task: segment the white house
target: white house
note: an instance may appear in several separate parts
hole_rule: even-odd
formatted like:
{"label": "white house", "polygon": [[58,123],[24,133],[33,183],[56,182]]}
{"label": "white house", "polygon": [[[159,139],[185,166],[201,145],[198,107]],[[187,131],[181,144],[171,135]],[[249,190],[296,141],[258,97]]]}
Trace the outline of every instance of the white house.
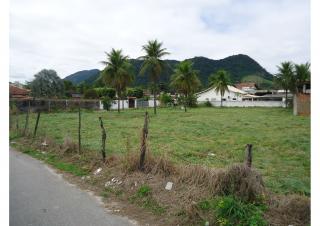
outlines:
{"label": "white house", "polygon": [[[220,92],[216,92],[215,88],[211,87],[211,88],[205,90],[198,93],[196,93],[197,99],[197,100],[199,103],[208,101],[213,102],[217,101],[221,101],[221,97]],[[242,101],[242,97],[247,94],[247,93],[243,91],[232,86],[228,85],[228,91],[225,92],[223,97],[223,101]]]}

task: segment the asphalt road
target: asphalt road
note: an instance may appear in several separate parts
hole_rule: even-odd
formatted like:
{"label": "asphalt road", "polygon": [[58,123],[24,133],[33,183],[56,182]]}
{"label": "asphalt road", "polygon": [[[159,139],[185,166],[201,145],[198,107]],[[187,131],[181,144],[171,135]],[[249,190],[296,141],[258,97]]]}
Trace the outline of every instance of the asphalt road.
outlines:
{"label": "asphalt road", "polygon": [[126,218],[107,213],[102,204],[97,198],[67,182],[58,174],[41,162],[26,155],[10,149],[10,183],[10,226],[106,226],[120,226],[135,225]]}

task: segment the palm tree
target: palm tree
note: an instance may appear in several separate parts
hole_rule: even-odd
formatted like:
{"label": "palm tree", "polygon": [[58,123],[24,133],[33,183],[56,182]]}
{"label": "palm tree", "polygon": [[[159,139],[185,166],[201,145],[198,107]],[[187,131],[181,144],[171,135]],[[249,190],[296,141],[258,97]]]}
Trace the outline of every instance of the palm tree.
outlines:
{"label": "palm tree", "polygon": [[128,56],[126,56],[122,54],[122,50],[118,50],[112,49],[110,53],[106,53],[107,57],[107,61],[101,61],[102,64],[106,65],[105,69],[103,70],[101,74],[106,84],[110,84],[116,91],[118,99],[118,111],[120,114],[120,100],[122,92],[125,90],[127,85],[133,81],[133,77],[132,66],[129,62],[128,60]]}
{"label": "palm tree", "polygon": [[160,75],[165,66],[165,62],[160,58],[170,53],[166,52],[166,48],[162,48],[162,43],[157,41],[158,40],[151,40],[149,41],[148,41],[147,45],[143,45],[142,48],[145,52],[146,55],[140,57],[138,58],[143,60],[143,62],[141,68],[140,74],[145,74],[146,72],[149,73],[150,79],[153,85],[154,103],[154,114],[156,114],[156,89],[157,83],[159,80]]}
{"label": "palm tree", "polygon": [[221,106],[222,108],[223,97],[225,92],[230,90],[228,89],[229,79],[229,74],[224,70],[218,70],[217,72],[209,77],[209,85],[213,87],[215,89],[216,93],[220,93],[221,97]]}
{"label": "palm tree", "polygon": [[310,63],[308,62],[304,64],[295,64],[294,67],[294,75],[295,85],[292,90],[293,93],[302,93],[303,91],[303,85],[304,85],[306,81],[310,80],[311,75],[310,68]]}
{"label": "palm tree", "polygon": [[194,70],[193,69],[192,67],[193,65],[191,61],[186,60],[179,63],[174,71],[174,73],[171,77],[171,83],[170,85],[174,87],[179,92],[183,94],[184,96],[184,106],[185,112],[187,111],[186,106],[187,108],[187,101],[189,96],[192,95],[201,84],[200,80],[198,78],[198,72]]}
{"label": "palm tree", "polygon": [[279,65],[281,66],[277,66],[279,73],[278,72],[275,76],[275,82],[281,86],[285,91],[285,104],[287,108],[288,102],[288,90],[292,90],[293,89],[294,81],[294,67],[292,63],[290,62],[283,62]]}

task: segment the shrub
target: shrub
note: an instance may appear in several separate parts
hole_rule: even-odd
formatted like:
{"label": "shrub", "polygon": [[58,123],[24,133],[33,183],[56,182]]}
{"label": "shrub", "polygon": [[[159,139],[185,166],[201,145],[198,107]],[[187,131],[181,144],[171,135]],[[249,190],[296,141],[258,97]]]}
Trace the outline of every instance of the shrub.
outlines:
{"label": "shrub", "polygon": [[210,101],[207,101],[203,104],[207,107],[212,107],[212,105]]}
{"label": "shrub", "polygon": [[96,90],[92,89],[89,89],[85,91],[84,96],[85,99],[96,99],[98,98],[98,94]]}
{"label": "shrub", "polygon": [[161,105],[166,106],[173,104],[173,97],[172,99],[171,95],[164,93],[160,95],[160,101]]}
{"label": "shrub", "polygon": [[231,196],[226,196],[217,199],[216,204],[214,208],[215,215],[217,220],[217,224],[221,226],[231,226],[235,225],[242,226],[265,226],[268,224],[263,217],[263,212],[267,208],[263,205],[258,206],[251,203],[247,203],[240,200]]}
{"label": "shrub", "polygon": [[177,100],[178,104],[179,105],[183,105],[183,107],[186,102],[187,107],[197,107],[197,99],[195,95],[189,95],[188,97],[180,96],[179,96]]}
{"label": "shrub", "polygon": [[112,99],[108,96],[107,96],[103,98],[102,101],[103,105],[103,109],[104,109],[109,111],[112,105]]}
{"label": "shrub", "polygon": [[188,95],[186,102],[187,100],[187,106],[190,107],[197,107],[197,97],[194,95],[190,95],[189,97]]}
{"label": "shrub", "polygon": [[112,99],[114,99],[115,95],[116,95],[116,93],[115,89],[111,88],[95,88],[95,90],[96,90],[99,97],[103,97],[107,96]]}
{"label": "shrub", "polygon": [[137,194],[138,197],[143,197],[148,196],[151,192],[151,188],[147,185],[143,185],[138,189]]}
{"label": "shrub", "polygon": [[138,98],[138,99],[143,97],[143,90],[140,88],[130,88],[132,89],[128,89],[127,94],[127,96],[134,97]]}

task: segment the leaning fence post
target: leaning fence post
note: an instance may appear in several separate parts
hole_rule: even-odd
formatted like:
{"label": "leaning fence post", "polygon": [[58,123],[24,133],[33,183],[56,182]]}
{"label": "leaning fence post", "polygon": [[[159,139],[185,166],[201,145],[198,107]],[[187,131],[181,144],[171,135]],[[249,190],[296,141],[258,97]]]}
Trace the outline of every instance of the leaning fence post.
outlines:
{"label": "leaning fence post", "polygon": [[37,130],[40,117],[40,113],[41,113],[39,109],[37,116],[36,122],[34,130],[33,138],[35,138]]}
{"label": "leaning fence post", "polygon": [[146,149],[146,141],[148,134],[148,122],[149,118],[147,110],[145,113],[144,126],[142,130],[141,139],[140,155],[140,159],[139,168],[141,171],[144,169],[144,164]]}
{"label": "leaning fence post", "polygon": [[99,117],[100,124],[102,135],[102,150],[101,148],[103,162],[105,162],[106,154],[105,148],[106,136],[106,131],[103,125],[103,122],[101,117]]}
{"label": "leaning fence post", "polygon": [[81,103],[79,99],[78,115],[79,120],[78,125],[78,152],[80,155],[81,151],[81,108],[80,103]]}
{"label": "leaning fence post", "polygon": [[30,99],[28,102],[28,107],[26,115],[25,126],[23,134],[24,136],[26,133],[26,131],[28,127],[29,116],[30,108]]}
{"label": "leaning fence post", "polygon": [[245,162],[246,166],[248,166],[250,169],[252,165],[252,144],[247,144],[246,147],[246,158]]}

